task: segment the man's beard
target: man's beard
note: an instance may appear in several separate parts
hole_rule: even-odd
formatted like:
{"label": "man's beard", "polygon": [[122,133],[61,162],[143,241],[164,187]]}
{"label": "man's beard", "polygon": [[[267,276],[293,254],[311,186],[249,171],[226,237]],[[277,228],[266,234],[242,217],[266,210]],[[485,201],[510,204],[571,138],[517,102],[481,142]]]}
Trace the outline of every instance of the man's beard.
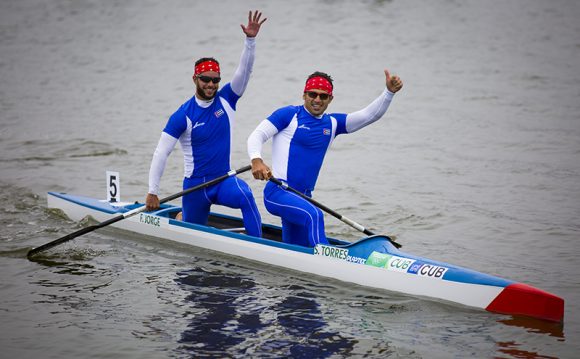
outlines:
{"label": "man's beard", "polygon": [[199,98],[203,100],[207,100],[208,101],[213,99],[217,93],[217,91],[214,92],[213,95],[209,96],[205,95],[205,93],[201,87],[198,87],[197,90],[197,94]]}

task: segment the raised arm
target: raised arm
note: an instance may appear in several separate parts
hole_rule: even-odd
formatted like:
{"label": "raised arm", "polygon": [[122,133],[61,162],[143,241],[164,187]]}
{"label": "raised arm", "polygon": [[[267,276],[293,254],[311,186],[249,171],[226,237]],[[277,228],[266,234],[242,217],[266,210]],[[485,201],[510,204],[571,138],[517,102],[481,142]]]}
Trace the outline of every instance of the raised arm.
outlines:
{"label": "raised arm", "polygon": [[266,18],[260,20],[262,13],[258,11],[252,13],[250,10],[248,17],[248,23],[246,26],[240,25],[246,36],[244,47],[239,64],[235,72],[231,83],[232,89],[238,96],[242,96],[247,86],[253,67],[255,52],[255,38],[259,32],[261,25],[268,19]]}
{"label": "raised arm", "polygon": [[388,70],[385,68],[386,88],[377,99],[376,99],[364,109],[348,114],[346,120],[346,129],[348,133],[354,132],[380,119],[386,112],[395,93],[399,91],[402,88],[403,84],[402,80],[397,76],[391,76]]}

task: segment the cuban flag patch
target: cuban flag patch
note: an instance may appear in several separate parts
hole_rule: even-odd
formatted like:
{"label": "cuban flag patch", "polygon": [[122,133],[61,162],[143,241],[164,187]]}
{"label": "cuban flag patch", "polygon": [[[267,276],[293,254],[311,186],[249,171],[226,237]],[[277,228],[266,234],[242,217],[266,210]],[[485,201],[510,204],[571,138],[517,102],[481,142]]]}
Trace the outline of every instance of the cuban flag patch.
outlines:
{"label": "cuban flag patch", "polygon": [[327,128],[324,128],[323,130],[323,134],[325,135],[329,135],[331,134],[331,130]]}
{"label": "cuban flag patch", "polygon": [[218,118],[224,114],[224,113],[223,109],[220,109],[218,110],[214,113],[216,117],[217,118]]}

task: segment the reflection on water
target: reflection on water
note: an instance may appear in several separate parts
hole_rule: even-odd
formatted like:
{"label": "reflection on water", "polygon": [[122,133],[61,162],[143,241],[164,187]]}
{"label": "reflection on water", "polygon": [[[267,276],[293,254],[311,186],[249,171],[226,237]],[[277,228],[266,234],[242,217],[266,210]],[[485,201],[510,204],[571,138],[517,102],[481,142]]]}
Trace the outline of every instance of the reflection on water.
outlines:
{"label": "reflection on water", "polygon": [[563,342],[565,340],[563,323],[556,323],[545,321],[540,320],[532,318],[520,317],[512,317],[509,319],[505,319],[499,320],[497,322],[512,326],[520,327],[526,329],[529,333],[533,333],[546,334],[552,337],[560,338]]}
{"label": "reflection on water", "polygon": [[337,332],[331,331],[327,328],[328,325],[322,317],[317,300],[322,300],[311,293],[298,288],[298,290],[292,290],[293,294],[284,298],[272,308],[277,314],[278,324],[283,327],[286,335],[283,337],[289,337],[293,339],[293,344],[283,340],[274,340],[264,343],[265,347],[279,348],[278,350],[282,348],[293,357],[308,358],[313,358],[328,357],[337,354],[346,355],[352,350],[356,341],[350,338],[346,338]]}
{"label": "reflection on water", "polygon": [[188,325],[188,329],[183,333],[180,342],[193,353],[210,353],[217,354],[225,352],[244,341],[244,337],[249,333],[254,334],[260,329],[259,313],[237,314],[237,307],[242,303],[236,303],[236,297],[247,295],[255,285],[250,279],[208,272],[200,268],[187,272],[178,273],[177,282],[192,292],[186,299],[192,306],[196,312]]}
{"label": "reflection on water", "polygon": [[290,356],[297,358],[321,358],[339,354],[347,355],[353,347],[356,341],[344,337],[339,333],[330,330],[320,312],[316,296],[300,287],[290,286],[279,288],[284,295],[277,294],[268,298],[263,297],[263,290],[250,278],[238,274],[234,275],[215,270],[211,271],[200,268],[178,273],[177,283],[192,293],[185,299],[191,307],[191,318],[187,327],[180,340],[183,349],[195,355],[247,355],[256,354],[275,357]]}
{"label": "reflection on water", "polygon": [[[508,326],[512,326],[522,328],[531,333],[538,334],[537,340],[545,339],[547,337],[555,337],[559,341],[564,342],[565,340],[563,328],[563,324],[544,321],[532,318],[520,317],[511,317],[508,319],[504,319],[498,320],[498,322]],[[497,351],[505,355],[501,357],[515,358],[538,359],[559,358],[556,356],[547,355],[528,348],[519,340],[505,341],[499,340],[497,343]]]}
{"label": "reflection on water", "polygon": [[[557,357],[543,355],[539,353],[531,351],[527,351],[520,348],[518,348],[522,345],[512,341],[512,342],[497,342],[498,348],[498,352],[508,355],[508,357],[512,358],[527,359],[557,359]],[[501,357],[506,357],[502,355]]]}

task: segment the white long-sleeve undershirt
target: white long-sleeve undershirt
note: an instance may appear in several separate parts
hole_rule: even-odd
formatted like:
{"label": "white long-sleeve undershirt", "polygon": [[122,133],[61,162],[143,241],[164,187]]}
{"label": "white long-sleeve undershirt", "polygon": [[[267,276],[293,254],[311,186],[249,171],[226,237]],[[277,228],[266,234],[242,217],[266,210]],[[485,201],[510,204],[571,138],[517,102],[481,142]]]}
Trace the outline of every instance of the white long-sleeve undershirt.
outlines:
{"label": "white long-sleeve undershirt", "polygon": [[262,158],[262,152],[263,144],[266,142],[276,134],[278,133],[278,130],[268,119],[263,120],[249,136],[247,142],[247,149],[250,159]]}
{"label": "white long-sleeve undershirt", "polygon": [[[385,88],[381,95],[363,109],[352,113],[347,114],[346,121],[346,129],[348,134],[357,131],[381,118],[387,111],[394,94]],[[263,144],[278,133],[278,129],[267,119],[262,121],[250,135],[247,141],[247,148],[250,159],[262,158],[262,152]]]}
{"label": "white long-sleeve undershirt", "polygon": [[346,121],[346,129],[348,133],[354,132],[380,119],[386,112],[394,95],[395,94],[386,89],[375,100],[362,110],[347,114]]}
{"label": "white long-sleeve undershirt", "polygon": [[238,96],[242,96],[249,82],[250,76],[252,72],[255,56],[255,38],[250,38],[246,37],[242,53],[239,64],[235,72],[231,81],[231,85],[232,89]]}
{"label": "white long-sleeve undershirt", "polygon": [[161,177],[162,177],[168,157],[174,148],[178,140],[172,136],[164,132],[162,132],[160,139],[154,153],[149,172],[149,188],[148,193],[158,195]]}

